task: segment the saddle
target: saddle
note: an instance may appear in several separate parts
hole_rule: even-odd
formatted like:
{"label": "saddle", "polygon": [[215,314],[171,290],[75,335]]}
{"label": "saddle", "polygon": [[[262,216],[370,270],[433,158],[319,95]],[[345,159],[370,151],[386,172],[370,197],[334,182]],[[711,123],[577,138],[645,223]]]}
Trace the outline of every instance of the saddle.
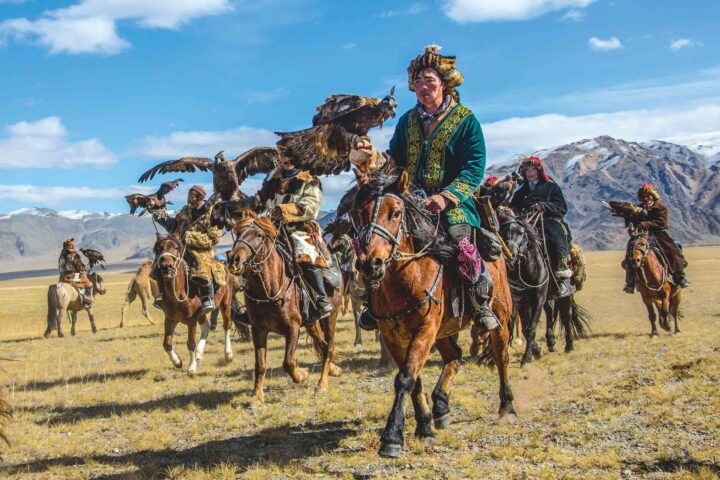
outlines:
{"label": "saddle", "polygon": [[74,273],[68,273],[60,275],[60,281],[69,284],[75,288],[81,289],[86,288],[92,288],[92,283],[85,273],[76,272]]}

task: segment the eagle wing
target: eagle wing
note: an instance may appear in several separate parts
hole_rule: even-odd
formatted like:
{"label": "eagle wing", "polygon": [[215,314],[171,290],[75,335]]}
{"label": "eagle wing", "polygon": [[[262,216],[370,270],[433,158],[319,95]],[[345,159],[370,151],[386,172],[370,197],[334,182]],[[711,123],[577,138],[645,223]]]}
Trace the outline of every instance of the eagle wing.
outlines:
{"label": "eagle wing", "polygon": [[163,199],[165,195],[166,195],[179,186],[179,184],[184,180],[181,178],[177,178],[179,179],[162,183],[160,187],[156,193],[156,195],[159,199]]}
{"label": "eagle wing", "polygon": [[269,147],[255,147],[245,152],[234,159],[234,168],[237,175],[239,184],[242,184],[245,179],[250,176],[261,173],[268,173],[274,170],[280,159],[280,154],[277,148]]}
{"label": "eagle wing", "polygon": [[293,159],[294,165],[302,170],[307,170],[314,175],[336,175],[349,169],[350,165],[349,159],[350,135],[341,127],[331,122],[307,129],[294,132],[274,132],[281,137],[277,144],[277,150],[282,157]]}
{"label": "eagle wing", "polygon": [[140,183],[150,180],[158,173],[163,174],[171,172],[195,172],[197,169],[204,172],[212,170],[213,160],[205,157],[185,157],[175,160],[166,161],[159,164],[143,173],[139,179]]}
{"label": "eagle wing", "polygon": [[102,253],[96,250],[87,248],[88,249],[79,249],[88,260],[90,269],[99,264],[104,270],[105,268],[104,264],[106,261]]}
{"label": "eagle wing", "polygon": [[324,124],[337,119],[366,105],[375,105],[380,102],[380,98],[370,97],[363,97],[358,95],[344,94],[335,94],[326,99],[324,103],[316,108],[318,112],[313,118],[313,126]]}

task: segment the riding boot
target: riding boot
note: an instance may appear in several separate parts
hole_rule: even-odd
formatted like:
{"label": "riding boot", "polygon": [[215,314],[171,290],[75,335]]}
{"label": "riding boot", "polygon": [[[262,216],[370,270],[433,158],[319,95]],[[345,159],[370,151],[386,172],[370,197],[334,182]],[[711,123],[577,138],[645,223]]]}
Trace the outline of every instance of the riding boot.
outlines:
{"label": "riding boot", "polygon": [[202,313],[207,313],[211,312],[215,309],[214,294],[215,294],[214,289],[213,281],[211,279],[206,287],[200,287],[202,297],[201,298],[201,309]]}
{"label": "riding boot", "polygon": [[163,299],[163,284],[161,276],[158,273],[157,275],[154,269],[150,276],[150,277],[155,280],[158,288],[158,295],[155,299],[152,305],[158,309],[163,309],[162,303]]}
{"label": "riding boot", "polygon": [[633,294],[635,290],[635,280],[636,272],[634,268],[629,265],[626,265],[625,277],[625,281],[624,292],[629,294]]}
{"label": "riding boot", "polygon": [[475,308],[474,324],[479,334],[498,328],[500,325],[498,318],[492,310],[490,304],[492,299],[493,289],[493,282],[488,272],[484,271],[480,275],[478,282],[468,288],[470,295],[470,299]]}
{"label": "riding boot", "polygon": [[572,270],[567,267],[567,259],[562,259],[557,262],[557,266],[553,273],[556,281],[557,289],[555,296],[555,298],[562,298],[572,293],[569,284],[573,274]]}
{"label": "riding boot", "polygon": [[328,300],[321,268],[310,264],[302,264],[303,274],[305,280],[315,292],[317,294],[315,300],[315,306],[318,316],[309,318],[307,322],[309,324],[319,319],[325,318],[329,316],[333,310],[333,306]]}
{"label": "riding boot", "polygon": [[673,275],[673,279],[676,285],[681,288],[685,288],[690,286],[691,284],[687,278],[685,274],[684,270],[682,270],[677,272]]}
{"label": "riding boot", "polygon": [[82,288],[78,290],[82,297],[83,306],[86,308],[90,308],[92,306],[93,300],[92,293],[90,288]]}

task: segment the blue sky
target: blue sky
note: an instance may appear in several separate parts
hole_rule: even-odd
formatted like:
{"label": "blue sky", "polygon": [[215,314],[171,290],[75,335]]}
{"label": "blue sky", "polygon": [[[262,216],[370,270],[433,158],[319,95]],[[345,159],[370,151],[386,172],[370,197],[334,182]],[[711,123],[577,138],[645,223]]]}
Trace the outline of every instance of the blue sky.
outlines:
{"label": "blue sky", "polygon": [[[444,54],[455,54],[466,83],[459,89],[462,101],[472,108],[484,127],[490,162],[604,133],[630,140],[691,136],[720,129],[720,1],[561,0],[448,0],[417,2],[367,2],[296,0],[175,0],[171,2],[152,0],[0,0],[0,213],[33,206],[67,209],[125,211],[123,195],[138,190],[136,178],[156,162],[187,155],[213,156],[220,148],[233,155],[253,146],[273,144],[273,133],[308,127],[315,108],[332,92],[382,96],[395,84],[401,112],[413,107],[415,97],[407,89],[405,70],[409,60],[430,43],[442,45]],[[326,208],[332,208],[348,184],[348,177],[325,179]],[[372,136],[381,148],[392,133],[392,122]],[[184,175],[186,184],[209,181],[207,174]],[[247,187],[251,192],[260,182],[254,178]],[[181,201],[184,192],[179,190],[173,197]]]}

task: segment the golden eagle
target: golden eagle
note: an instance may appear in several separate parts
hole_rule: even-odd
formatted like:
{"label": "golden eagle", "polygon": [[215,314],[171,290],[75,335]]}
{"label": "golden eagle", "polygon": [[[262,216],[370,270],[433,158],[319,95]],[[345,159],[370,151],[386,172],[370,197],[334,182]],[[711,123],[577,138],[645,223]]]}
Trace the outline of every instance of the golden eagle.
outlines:
{"label": "golden eagle", "polygon": [[173,204],[165,199],[165,195],[175,189],[183,179],[179,178],[177,180],[162,183],[159,189],[154,193],[150,195],[144,195],[139,193],[131,194],[124,197],[130,206],[130,215],[134,215],[138,208],[144,208],[139,215],[140,217],[147,211],[151,212],[165,208],[169,204]]}
{"label": "golden eagle", "polygon": [[608,202],[600,202],[609,210],[613,216],[624,218],[626,227],[632,223],[635,216],[643,210],[641,208],[630,202],[624,201],[611,200]]}
{"label": "golden eagle", "polygon": [[203,157],[184,157],[179,159],[163,162],[143,173],[139,179],[141,183],[150,180],[158,173],[180,172],[211,171],[213,175],[213,185],[214,191],[223,201],[238,200],[242,197],[238,187],[248,176],[269,171],[267,165],[274,165],[277,160],[277,151],[271,147],[256,147],[251,149],[232,160],[227,160],[222,151],[217,154],[214,159]]}
{"label": "golden eagle", "polygon": [[105,268],[104,264],[106,261],[102,253],[98,251],[93,249],[85,248],[86,249],[81,248],[80,250],[83,254],[88,260],[89,268],[91,271],[94,266],[99,264],[104,270]]}

